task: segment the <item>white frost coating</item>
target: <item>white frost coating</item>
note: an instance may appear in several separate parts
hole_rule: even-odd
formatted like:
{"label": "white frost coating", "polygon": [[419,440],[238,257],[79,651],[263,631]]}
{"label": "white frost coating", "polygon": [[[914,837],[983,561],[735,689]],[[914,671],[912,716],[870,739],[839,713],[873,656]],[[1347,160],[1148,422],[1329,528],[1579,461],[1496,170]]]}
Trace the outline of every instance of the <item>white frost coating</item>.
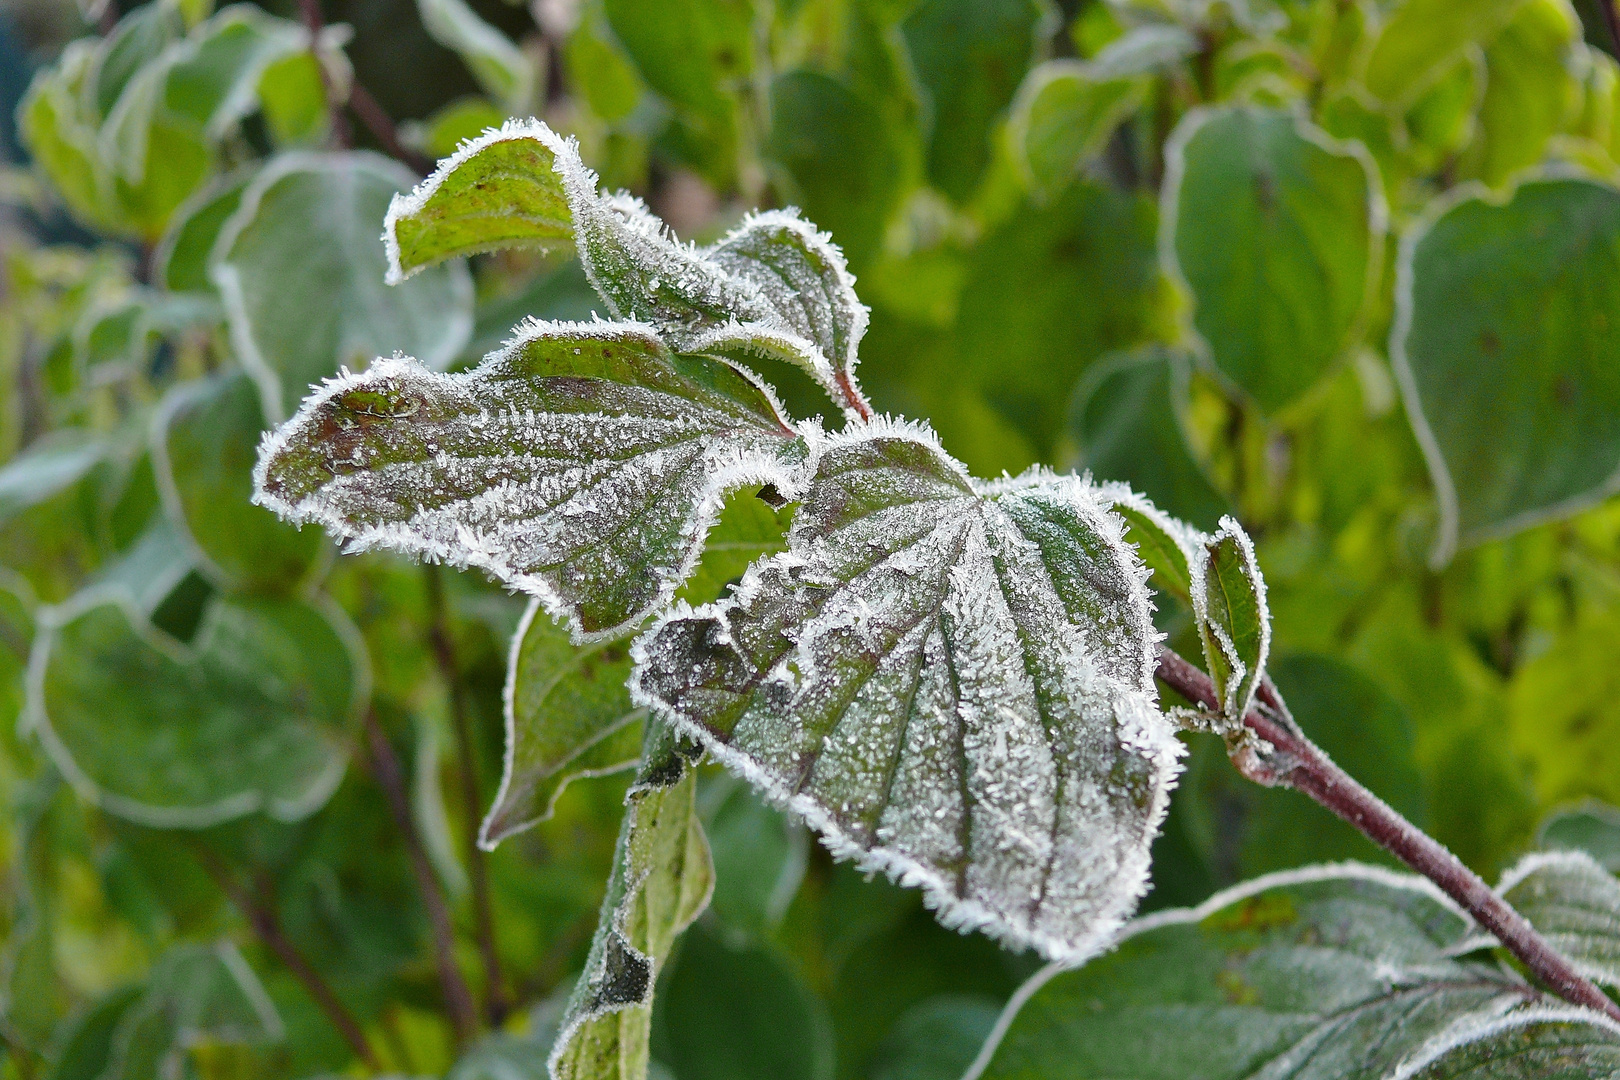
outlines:
{"label": "white frost coating", "polygon": [[417,184],[409,193],[395,193],[385,217],[382,238],[387,251],[388,269],[385,280],[389,285],[397,285],[426,268],[427,264],[402,271],[396,229],[397,221],[402,217],[411,217],[421,212],[432,197],[455,170],[482,151],[499,142],[528,139],[539,142],[559,158],[571,149],[577,156],[577,142],[564,139],[539,120],[511,118],[498,129],[488,128],[477,138],[462,141],[452,156],[441,160],[431,175]]}
{"label": "white frost coating", "polygon": [[626,193],[599,194],[597,175],[582,162],[576,139],[564,139],[539,120],[512,120],[463,145],[408,195],[395,195],[385,220],[384,240],[389,254],[388,283],[397,285],[421,267],[403,270],[397,236],[398,220],[419,214],[455,170],[498,142],[533,139],[552,153],[554,171],[572,216],[575,241],[586,276],[617,318],[653,324],[678,352],[755,352],[784,359],[801,367],[837,400],[843,400],[838,379],[852,379],[859,344],[870,314],[857,296],[843,255],[830,238],[790,210],[751,215],[716,245],[703,249],[679,242],[640,200]]}
{"label": "white frost coating", "polygon": [[[1466,925],[1472,918],[1429,879],[1368,864],[1348,862],[1313,865],[1260,876],[1212,895],[1196,907],[1164,910],[1129,921],[1099,952],[1111,951],[1139,935],[1169,926],[1197,924],[1228,907],[1272,889],[1335,880],[1366,881],[1389,888],[1419,893],[1451,912]],[[979,1080],[1023,1006],[1055,976],[1080,967],[1083,963],[1056,961],[1041,968],[1012,994],[978,1054],[960,1080]]]}
{"label": "white frost coating", "polygon": [[1146,887],[1149,845],[1165,812],[1182,748],[1156,707],[1151,661],[1156,645],[1142,569],[1095,490],[1083,481],[1040,471],[979,486],[942,452],[927,428],[883,418],[817,441],[817,472],[790,531],[788,551],[754,563],[726,602],[665,612],[633,645],[632,699],[667,719],[782,806],[803,817],[835,855],[922,889],[942,923],[1071,960],[1088,957],[1110,939]]}
{"label": "white frost coating", "polygon": [[1450,1053],[1498,1035],[1540,1024],[1567,1024],[1593,1027],[1620,1038],[1620,1025],[1602,1013],[1572,1006],[1549,1006],[1539,1005],[1519,1008],[1498,1014],[1474,1015],[1465,1016],[1405,1059],[1388,1076],[1387,1080],[1410,1080]]}
{"label": "white frost coating", "polygon": [[[116,605],[142,642],[179,664],[195,663],[214,625],[206,619],[193,643],[183,642],[153,627],[127,586],[101,585],[85,589],[61,604],[37,609],[35,635],[24,680],[25,699],[18,730],[35,732],[51,760],[82,799],[121,818],[154,828],[204,829],[260,810],[279,821],[300,821],[323,806],[339,786],[347,767],[347,755],[336,749],[325,768],[308,779],[303,791],[292,797],[272,795],[260,790],[243,791],[200,806],[158,806],[106,790],[78,764],[71,750],[53,728],[45,702],[45,677],[59,629],[99,606]],[[344,644],[352,674],[350,716],[357,716],[363,703],[370,699],[372,674],[361,634],[338,604],[322,594],[312,602]]]}
{"label": "white frost coating", "polygon": [[[1583,977],[1605,986],[1620,986],[1620,881],[1584,851],[1548,851],[1528,854],[1504,873],[1495,891],[1529,920],[1536,929]],[[1494,944],[1490,937],[1480,932],[1457,947],[1458,954]]]}
{"label": "white frost coating", "polygon": [[[1225,685],[1222,689],[1222,714],[1230,722],[1238,724],[1247,712],[1264,671],[1269,652],[1271,630],[1266,585],[1259,568],[1251,539],[1235,519],[1228,515],[1221,518],[1216,532],[1205,539],[1203,550],[1189,562],[1190,593],[1195,620],[1206,638],[1205,647],[1210,648],[1208,638],[1213,638],[1228,668]],[[1253,585],[1260,623],[1259,649],[1252,672],[1240,654],[1227,629],[1219,622],[1211,618],[1208,606],[1208,560],[1215,547],[1228,537],[1235,542],[1243,560],[1245,578]],[[1211,656],[1212,677],[1216,674]]]}
{"label": "white frost coating", "polygon": [[[366,373],[328,380],[286,425],[264,437],[255,474],[255,500],[295,523],[315,522],[348,541],[348,550],[387,548],[461,567],[478,566],[511,588],[538,596],[552,616],[570,615],[575,642],[615,637],[669,600],[692,570],[727,494],[747,484],[772,485],[788,498],[803,488],[804,444],[782,418],[772,394],[744,369],[723,366],[740,381],[736,392],[757,394],[755,406],[686,378],[648,325],[597,323],[524,323],[514,339],[471,372],[440,376],[403,357],[377,360]],[[617,366],[610,378],[591,366],[576,371],[569,365],[583,350],[610,351]],[[379,399],[373,413],[363,395]]]}
{"label": "white frost coating", "polygon": [[1189,568],[1195,563],[1209,537],[1199,529],[1162,511],[1149,498],[1122,482],[1109,481],[1097,486],[1098,495],[1109,506],[1124,506],[1142,515],[1175,542]]}

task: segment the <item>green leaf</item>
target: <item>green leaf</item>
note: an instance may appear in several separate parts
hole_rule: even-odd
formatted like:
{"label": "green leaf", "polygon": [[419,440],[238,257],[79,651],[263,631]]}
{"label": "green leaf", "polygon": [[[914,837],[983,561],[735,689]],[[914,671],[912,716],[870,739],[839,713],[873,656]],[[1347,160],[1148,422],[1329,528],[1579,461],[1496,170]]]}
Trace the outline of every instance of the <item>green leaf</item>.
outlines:
{"label": "green leaf", "polygon": [[98,134],[98,151],[106,173],[105,187],[124,222],[146,240],[160,238],[175,210],[205,182],[215,166],[213,142],[200,121],[171,111],[165,103],[167,79],[177,59],[192,43],[179,41],[161,59],[140,69],[127,85]]}
{"label": "green leaf", "polygon": [[905,189],[907,165],[896,133],[877,103],[828,75],[796,69],[777,76],[770,85],[771,128],[762,150],[788,173],[793,201],[835,237],[858,266],[882,251],[886,227]]}
{"label": "green leaf", "polygon": [[825,1006],[776,950],[767,945],[729,943],[705,922],[687,935],[662,987],[656,1010],[654,1045],[659,1058],[678,1076],[704,1077],[710,1080],[747,1080],[769,1077],[773,1080],[833,1080],[835,1051],[832,1026]]}
{"label": "green leaf", "polygon": [[975,246],[962,290],[955,335],[963,379],[1044,452],[1058,439],[1066,419],[1067,392],[1095,358],[1157,336],[1164,288],[1154,244],[1155,207],[1149,198],[1120,192],[1098,181],[1080,179],[1045,207],[1025,207]]}
{"label": "green leaf", "polygon": [[192,642],[184,644],[149,626],[128,595],[107,590],[86,592],[63,606],[42,610],[29,678],[30,721],[52,758],[84,798],[121,817],[160,828],[199,828],[261,810],[286,821],[306,817],[326,801],[344,773],[350,723],[366,693],[367,675],[354,631],[332,604],[315,607],[296,601],[213,600]]}
{"label": "green leaf", "polygon": [[176,386],[154,416],[152,441],[155,472],[165,508],[174,524],[189,536],[221,587],[238,587],[257,592],[288,592],[305,578],[323,549],[318,533],[296,531],[266,510],[251,503],[256,452],[265,421],[254,381],[241,372],[230,372]]}
{"label": "green leaf", "polygon": [[791,531],[788,551],[755,564],[724,603],[668,612],[633,645],[632,699],[666,717],[768,796],[807,820],[834,853],[922,888],[946,925],[982,929],[1005,941],[1071,959],[1091,954],[1134,905],[1144,885],[1149,844],[1164,811],[1179,748],[1151,699],[1156,642],[1140,567],[1096,492],[1081,481],[1038,471],[990,484],[973,483],[924,428],[878,421],[827,439]]}
{"label": "green leaf", "polygon": [[1488,41],[1516,10],[1522,0],[1401,0],[1381,26],[1368,55],[1362,76],[1365,87],[1376,98],[1401,106],[1409,105],[1447,71],[1471,45]]}
{"label": "green leaf", "polygon": [[717,125],[728,126],[735,106],[729,92],[753,71],[754,5],[750,0],[605,0],[604,9],[615,36],[629,54],[647,83],[675,106]]}
{"label": "green leaf", "polygon": [[585,970],[573,990],[548,1064],[552,1080],[645,1080],[652,998],[660,969],[675,939],[706,907],[714,885],[713,866],[694,802],[696,774],[687,764],[692,748],[680,744],[663,725],[649,725],[641,769],[629,794],[611,876]]}
{"label": "green leaf", "polygon": [[[1241,777],[1229,761],[1225,746],[1215,739],[1197,739],[1178,790],[1178,807],[1188,840],[1221,885],[1261,874],[1336,859],[1390,859],[1360,832],[1298,792],[1282,788],[1264,788]],[[1268,667],[1301,730],[1354,777],[1421,829],[1429,826],[1428,808],[1415,751],[1417,734],[1411,715],[1366,675],[1342,661],[1323,654],[1295,653],[1271,661]]]}
{"label": "green leaf", "polygon": [[926,157],[928,177],[956,202],[966,202],[973,194],[991,158],[990,140],[993,126],[1010,103],[1035,54],[1037,40],[1050,29],[1051,9],[1039,0],[921,0],[900,25],[913,67],[928,101],[931,115]]}
{"label": "green leaf", "polygon": [[776,509],[759,496],[767,492],[752,492],[744,488],[728,499],[708,537],[699,564],[678,595],[679,599],[694,603],[704,603],[719,599],[740,580],[747,569],[756,559],[785,549],[787,532],[792,516],[792,505]]}
{"label": "green leaf", "polygon": [[804,827],[761,801],[745,784],[728,774],[706,776],[699,795],[699,808],[710,845],[717,881],[710,907],[730,932],[760,937],[779,926],[805,875],[810,851]]}
{"label": "green leaf", "polygon": [[[1070,405],[1068,430],[1074,468],[1087,470],[1098,480],[1118,481],[1132,491],[1140,492],[1170,513],[1204,528],[1212,528],[1230,508],[1228,500],[1216,490],[1190,451],[1183,419],[1186,403],[1186,375],[1189,356],[1159,347],[1149,347],[1103,359],[1090,368],[1077,386]],[[1157,570],[1162,564],[1143,552],[1144,561]],[[1172,576],[1186,581],[1184,569]]]}
{"label": "green leaf", "polygon": [[322,69],[323,59],[314,51],[302,51],[284,57],[266,66],[259,80],[257,95],[266,126],[277,147],[318,145],[329,132],[331,114]]}
{"label": "green leaf", "polygon": [[63,1026],[54,1040],[51,1055],[52,1065],[46,1080],[102,1080],[112,1055],[114,1038],[125,1015],[135,1006],[142,996],[142,986],[129,986],[108,992]]}
{"label": "green leaf", "polygon": [[1204,341],[1214,368],[1270,413],[1309,391],[1357,339],[1381,271],[1385,211],[1376,168],[1359,144],[1334,142],[1324,132],[1288,113],[1247,108],[1196,109],[1181,122],[1167,143],[1161,217],[1161,251],[1168,267],[1182,278],[1194,298],[1193,324]]}
{"label": "green leaf", "polygon": [[1090,62],[1063,59],[1046,62],[1032,71],[1021,89],[1010,122],[1010,137],[1033,190],[1047,195],[1058,190],[1105,149],[1118,125],[1144,105],[1152,85],[1150,80],[1139,76],[1108,77],[1099,73]]}
{"label": "green leaf", "polygon": [[642,99],[646,86],[622,47],[614,41],[600,4],[582,5],[580,21],[568,38],[562,56],[572,86],[576,87],[592,112],[600,119],[610,124],[624,120],[632,114]]}
{"label": "green leaf", "polygon": [[478,16],[464,0],[417,0],[417,10],[428,33],[435,41],[460,55],[481,87],[513,113],[526,112],[535,106],[538,72],[534,58],[525,53],[504,34]]}
{"label": "green leaf", "polygon": [[418,147],[433,158],[451,157],[461,145],[481,138],[487,130],[500,128],[507,118],[507,113],[487,98],[475,95],[456,99],[421,121],[401,125],[401,137],[408,143]]}
{"label": "green leaf", "polygon": [[463,147],[409,195],[394,198],[384,225],[390,260],[389,281],[400,282],[430,263],[455,255],[507,247],[547,245],[572,233],[587,276],[617,318],[652,323],[676,350],[737,358],[756,352],[800,366],[840,401],[840,381],[852,379],[858,344],[866,326],[867,310],[856,297],[843,255],[828,237],[789,211],[751,215],[712,248],[698,249],[679,244],[641,202],[626,195],[598,197],[596,175],[584,166],[576,144],[533,120],[510,123]]}
{"label": "green leaf", "polygon": [[1530,853],[1504,874],[1496,891],[1534,926],[1544,939],[1583,976],[1603,986],[1620,987],[1620,880],[1584,851]]}
{"label": "green leaf", "polygon": [[480,567],[509,586],[539,597],[552,615],[569,614],[577,641],[611,639],[666,603],[691,570],[726,493],[745,484],[771,483],[785,495],[795,491],[806,446],[780,416],[767,388],[720,360],[672,355],[649,329],[632,324],[529,323],[510,344],[471,372],[439,376],[404,358],[377,361],[366,374],[330,381],[261,447],[257,498],[294,523],[316,521],[357,549],[388,547],[430,559]]}
{"label": "green leaf", "polygon": [[170,48],[163,59],[168,66],[161,103],[168,112],[199,124],[210,140],[220,140],[243,118],[258,107],[257,90],[263,74],[272,63],[309,48],[309,33],[299,24],[270,16],[249,4],[235,4],[224,9],[193,30],[184,44]]}
{"label": "green leaf", "polygon": [[1234,518],[1222,517],[1218,531],[1204,539],[1202,557],[1192,563],[1191,598],[1206,661],[1221,707],[1221,713],[1229,723],[1240,724],[1264,675],[1271,635],[1270,616],[1266,602],[1266,586],[1256,560],[1252,541]]}
{"label": "green leaf", "polygon": [[209,258],[220,233],[240,205],[244,192],[255,171],[250,167],[218,178],[192,196],[175,211],[167,231],[156,247],[153,257],[153,277],[171,291],[184,292],[212,293],[215,287],[209,276]]}
{"label": "green leaf", "polygon": [[1562,130],[1576,109],[1578,86],[1571,70],[1581,25],[1572,8],[1558,0],[1535,0],[1522,5],[1512,19],[1484,50],[1487,78],[1478,113],[1478,175],[1488,184],[1499,185],[1517,171],[1540,161],[1550,137]]}
{"label": "green leaf", "polygon": [[465,267],[458,265],[427,271],[418,280],[393,289],[384,286],[387,258],[376,231],[392,196],[412,181],[407,169],[369,152],[321,154],[287,153],[272,160],[245,186],[240,206],[220,232],[211,257],[211,275],[222,296],[237,357],[259,383],[268,416],[284,417],[311,385],[344,367],[402,351],[432,367],[442,366],[455,356],[471,330],[472,289]]}
{"label": "green leaf", "polygon": [[1041,1077],[1045,1080],[1092,1080],[1128,1076],[1142,1080],[1238,1080],[1262,1075],[1280,1080],[1324,1080],[1329,1077],[1490,1077],[1494,1080],[1604,1077],[1620,1064],[1620,1035],[1606,1019],[1544,995],[1501,966],[1452,958],[1471,933],[1473,924],[1423,878],[1343,863],[1272,875],[1218,894],[1196,909],[1159,912],[1128,926],[1117,949],[1076,971],[1047,967],[1013,997],[1000,1040],[993,1038],[967,1076],[975,1080]]}
{"label": "green leaf", "polygon": [[872,1080],[958,1080],[974,1060],[980,1048],[992,1031],[1001,1009],[993,999],[964,995],[942,995],[927,999],[907,1011],[900,1019],[877,1053],[869,1074]]}
{"label": "green leaf", "polygon": [[1537,842],[1541,847],[1555,850],[1580,851],[1591,856],[1612,873],[1620,870],[1620,812],[1610,805],[1589,800],[1584,804],[1555,812],[1542,823],[1537,833]]}
{"label": "green leaf", "polygon": [[1620,194],[1607,185],[1575,178],[1525,182],[1505,202],[1474,196],[1451,201],[1403,239],[1397,274],[1396,317],[1389,350],[1414,429],[1423,448],[1440,505],[1440,531],[1430,558],[1441,565],[1461,546],[1508,534],[1541,520],[1563,517],[1620,489],[1620,324],[1610,316],[1620,299],[1614,292],[1620,277]]}
{"label": "green leaf", "polygon": [[599,642],[583,646],[572,645],[567,630],[545,617],[540,601],[533,601],[513,637],[504,697],[507,738],[501,787],[480,829],[479,843],[490,851],[502,840],[551,817],[563,788],[572,780],[609,774],[633,767],[641,753],[645,712],[631,704],[626,686],[630,668],[627,645],[622,642]]}
{"label": "green leaf", "polygon": [[127,86],[142,68],[157,60],[170,44],[181,39],[184,33],[184,26],[174,2],[157,2],[140,6],[118,21],[112,33],[98,45],[95,65],[89,81],[87,98],[95,118],[108,117]]}
{"label": "green leaf", "polygon": [[1167,592],[1190,607],[1194,565],[1204,558],[1206,536],[1188,524],[1166,514],[1144,496],[1122,483],[1106,483],[1098,489],[1099,495],[1123,521],[1125,541],[1135,547],[1139,557],[1150,572],[1149,582],[1154,588]]}
{"label": "green leaf", "polygon": [[[108,181],[96,144],[96,123],[81,114],[80,102],[97,54],[91,41],[70,42],[55,65],[38,70],[16,112],[20,139],[67,208],[81,222],[91,227],[126,233],[103,187]],[[137,10],[155,10],[162,5],[152,4]]]}

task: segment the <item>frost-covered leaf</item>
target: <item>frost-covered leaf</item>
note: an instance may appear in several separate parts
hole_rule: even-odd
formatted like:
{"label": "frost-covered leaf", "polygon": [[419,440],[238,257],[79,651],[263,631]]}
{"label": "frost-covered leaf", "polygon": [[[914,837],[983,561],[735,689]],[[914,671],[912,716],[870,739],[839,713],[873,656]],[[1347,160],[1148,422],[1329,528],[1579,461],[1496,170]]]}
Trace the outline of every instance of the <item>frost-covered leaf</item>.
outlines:
{"label": "frost-covered leaf", "polygon": [[164,77],[163,106],[170,112],[200,124],[209,139],[218,140],[257,106],[257,89],[262,74],[273,62],[309,48],[309,33],[299,24],[271,16],[251,4],[231,4],[192,31],[185,42],[170,47],[159,62],[168,68]]}
{"label": "frost-covered leaf", "polygon": [[837,397],[839,378],[849,378],[868,314],[857,298],[842,255],[829,238],[788,211],[752,216],[712,249],[700,249],[679,243],[640,201],[624,194],[599,196],[596,175],[583,164],[576,141],[562,138],[541,122],[513,121],[462,148],[410,194],[394,198],[385,222],[392,282],[402,282],[425,267],[453,256],[517,246],[552,247],[572,235],[589,280],[615,317],[653,324],[675,350],[733,356],[759,352],[800,366]]}
{"label": "frost-covered leaf", "polygon": [[[1203,528],[1213,528],[1229,507],[1229,501],[1215,488],[1192,453],[1183,418],[1186,410],[1186,379],[1191,358],[1184,353],[1156,346],[1102,358],[1089,369],[1076,387],[1070,406],[1067,433],[1073,449],[1073,467],[1090,472],[1095,480],[1121,482],[1169,511]],[[1157,565],[1143,553],[1150,566]]]}
{"label": "frost-covered leaf", "polygon": [[1252,541],[1234,518],[1223,516],[1218,531],[1204,539],[1200,557],[1192,564],[1191,599],[1206,661],[1225,719],[1240,724],[1264,675],[1270,640],[1270,616],[1266,601],[1266,586],[1256,560]]}
{"label": "frost-covered leaf", "polygon": [[1505,872],[1496,890],[1538,930],[1552,948],[1569,960],[1580,974],[1601,985],[1620,988],[1620,880],[1584,851],[1534,852]]}
{"label": "frost-covered leaf", "polygon": [[783,421],[767,389],[720,360],[672,355],[648,327],[631,324],[530,323],[507,347],[470,372],[440,376],[405,358],[377,361],[366,373],[330,381],[261,447],[257,498],[292,522],[317,521],[358,549],[388,547],[487,571],[508,585],[540,597],[552,614],[570,613],[576,640],[612,638],[670,599],[698,558],[701,542],[728,492],[746,484],[772,484],[785,495],[797,490],[805,445]]}
{"label": "frost-covered leaf", "polygon": [[480,831],[480,844],[490,850],[501,840],[550,817],[561,789],[574,779],[604,775],[634,766],[642,750],[644,711],[631,704],[626,684],[630,670],[627,642],[598,642],[581,646],[571,643],[567,630],[551,622],[537,600],[531,603],[513,638],[505,690],[506,749],[500,789]]}
{"label": "frost-covered leaf", "polygon": [[383,283],[388,264],[377,230],[392,196],[412,183],[409,172],[396,163],[365,151],[323,154],[287,153],[272,160],[246,186],[239,207],[220,232],[211,257],[211,274],[224,302],[237,358],[258,380],[269,416],[286,417],[312,385],[348,366],[402,350],[431,367],[440,367],[455,357],[472,328],[472,288],[465,266],[455,265],[428,270],[416,280],[391,290]]}
{"label": "frost-covered leaf", "polygon": [[1430,1080],[1463,1076],[1496,1080],[1601,1080],[1620,1068],[1620,1029],[1606,1018],[1543,994],[1500,965],[1453,958],[1474,925],[1424,879],[1352,864],[1308,868],[1265,877],[1216,895],[1196,909],[1155,913],[1128,926],[1117,949],[1076,971],[1047,967],[1017,993],[968,1079],[987,1080],[1040,1077],[1044,1080],[1187,1080],[1347,1080]]}
{"label": "frost-covered leaf", "polygon": [[42,610],[29,673],[29,717],[51,757],[83,797],[116,815],[156,827],[199,828],[261,810],[281,819],[298,819],[316,810],[334,790],[346,766],[350,723],[366,691],[367,674],[357,634],[334,606],[290,601],[213,599],[191,641],[181,642],[150,626],[128,595],[109,589],[84,593],[60,607]]}
{"label": "frost-covered leaf", "polygon": [[428,267],[453,257],[516,247],[551,249],[568,244],[573,236],[573,216],[557,156],[578,152],[542,123],[508,121],[500,130],[487,132],[440,163],[434,172],[408,195],[395,195],[388,208],[384,227],[389,263],[387,280],[394,285]]}
{"label": "frost-covered leaf", "polygon": [[175,386],[154,416],[152,441],[153,467],[164,506],[172,521],[190,538],[221,586],[243,586],[251,591],[286,592],[303,579],[321,551],[321,537],[313,530],[297,531],[251,501],[256,450],[266,423],[254,381],[238,370]]}
{"label": "frost-covered leaf", "polygon": [[1078,479],[1037,472],[991,484],[973,483],[925,429],[877,421],[828,440],[790,532],[789,551],[758,562],[725,603],[669,613],[636,642],[632,694],[821,832],[832,851],[922,888],[945,922],[1070,959],[1091,954],[1129,912],[1144,887],[1149,845],[1163,814],[1179,750],[1152,698],[1156,643],[1140,566],[1096,491]]}
{"label": "frost-covered leaf", "polygon": [[525,112],[534,107],[538,73],[535,59],[527,54],[496,28],[483,20],[464,0],[417,0],[417,6],[423,25],[434,40],[458,54],[486,92],[504,104],[509,112]]}
{"label": "frost-covered leaf", "polygon": [[1206,536],[1186,523],[1164,513],[1149,499],[1122,483],[1105,483],[1098,490],[1099,497],[1124,521],[1126,542],[1135,545],[1138,556],[1151,573],[1149,584],[1155,589],[1167,592],[1190,606],[1194,564],[1204,558]]}
{"label": "frost-covered leaf", "polygon": [[1527,181],[1506,202],[1475,196],[1451,202],[1404,237],[1397,273],[1396,316],[1389,350],[1412,424],[1424,451],[1440,505],[1440,532],[1431,557],[1439,564],[1459,547],[1517,531],[1544,519],[1566,516],[1620,489],[1620,323],[1611,316],[1620,304],[1620,191],[1592,180],[1563,178]]}
{"label": "frost-covered leaf", "polygon": [[1193,110],[1165,143],[1166,178],[1161,195],[1161,251],[1167,265],[1184,279],[1194,299],[1193,324],[1206,344],[1212,366],[1269,413],[1280,409],[1311,389],[1355,341],[1381,273],[1385,214],[1376,168],[1359,143],[1336,143],[1310,123],[1286,111],[1231,107]]}
{"label": "frost-covered leaf", "polygon": [[709,850],[694,804],[696,774],[687,764],[696,752],[662,724],[649,724],[641,768],[628,796],[612,871],[585,969],[575,986],[548,1063],[552,1080],[645,1080],[653,990],[662,964],[677,936],[706,908],[715,882]]}

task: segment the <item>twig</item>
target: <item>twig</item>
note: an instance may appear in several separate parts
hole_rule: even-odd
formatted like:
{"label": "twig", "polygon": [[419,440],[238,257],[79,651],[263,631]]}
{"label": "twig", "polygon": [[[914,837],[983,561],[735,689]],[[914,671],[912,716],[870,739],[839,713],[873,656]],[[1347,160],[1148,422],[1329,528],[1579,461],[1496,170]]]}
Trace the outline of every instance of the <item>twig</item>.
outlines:
{"label": "twig", "polygon": [[270,904],[270,889],[260,881],[257,898],[236,881],[232,874],[212,852],[200,844],[194,844],[192,852],[206,872],[239,910],[262,942],[273,952],[304,987],[316,1004],[368,1069],[375,1074],[381,1071],[381,1065],[356,1018],[348,1010],[329,985],[283,932]]}
{"label": "twig", "polygon": [[[1275,749],[1270,768],[1260,781],[1291,787],[1311,797],[1420,874],[1434,882],[1527,967],[1548,988],[1570,1003],[1591,1008],[1620,1022],[1620,1009],[1604,992],[1582,976],[1517,912],[1444,846],[1417,828],[1349,775],[1292,726],[1274,688],[1264,686],[1260,695],[1263,707],[1252,709],[1244,716],[1244,725]],[[1173,651],[1161,648],[1156,676],[1191,702],[1213,709],[1219,706],[1211,678]]]}
{"label": "twig", "polygon": [[1596,6],[1600,9],[1615,56],[1620,59],[1620,14],[1616,13],[1615,0],[1595,0]]}
{"label": "twig", "polygon": [[477,1022],[472,996],[455,959],[453,929],[447,904],[411,815],[402,766],[373,709],[367,709],[364,722],[373,764],[373,774],[385,794],[392,815],[403,836],[409,860],[428,914],[434,943],[435,957],[446,1005],[458,1042],[465,1045],[475,1033]]}
{"label": "twig", "polygon": [[311,54],[315,59],[324,94],[326,98],[333,140],[339,148],[346,149],[352,146],[352,133],[341,102],[337,99],[330,75],[319,54],[318,46],[324,23],[319,0],[299,0],[299,7],[302,20],[310,36]]}
{"label": "twig", "polygon": [[[434,165],[430,160],[402,143],[393,120],[355,76],[350,83],[347,105],[389,154],[423,175],[431,171]],[[337,100],[328,72],[316,56],[323,87],[326,93],[334,140],[340,148],[350,148],[353,144],[352,130],[344,113],[344,103]],[[319,0],[299,0],[300,13],[314,47],[324,26]]]}
{"label": "twig", "polygon": [[351,85],[349,107],[390,155],[401,161],[420,174],[425,175],[433,170],[434,164],[430,159],[405,145],[400,139],[393,120],[363,85],[356,79]]}
{"label": "twig", "polygon": [[438,667],[447,685],[457,745],[457,769],[462,800],[463,838],[471,881],[475,914],[475,932],[485,971],[486,985],[485,1008],[491,1027],[500,1027],[508,1011],[495,939],[492,906],[488,883],[486,854],[478,842],[482,804],[479,791],[468,705],[448,624],[440,567],[429,564],[424,567],[430,613],[429,636]]}

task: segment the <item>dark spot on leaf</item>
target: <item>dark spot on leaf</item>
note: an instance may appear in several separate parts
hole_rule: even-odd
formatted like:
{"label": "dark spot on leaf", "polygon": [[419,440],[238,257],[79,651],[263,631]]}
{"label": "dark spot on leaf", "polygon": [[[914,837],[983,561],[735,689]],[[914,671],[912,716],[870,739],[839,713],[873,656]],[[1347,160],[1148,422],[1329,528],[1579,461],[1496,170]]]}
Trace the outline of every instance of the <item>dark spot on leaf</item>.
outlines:
{"label": "dark spot on leaf", "polygon": [[1566,374],[1560,377],[1556,382],[1553,389],[1554,399],[1559,406],[1566,409],[1570,408],[1575,404],[1577,393],[1575,382]]}
{"label": "dark spot on leaf", "polygon": [[1269,174],[1260,171],[1254,177],[1254,186],[1256,202],[1262,211],[1268,214],[1274,209],[1275,199],[1273,180]]}
{"label": "dark spot on leaf", "polygon": [[1500,338],[1492,331],[1487,329],[1481,332],[1479,340],[1479,347],[1485,354],[1494,356],[1500,351],[1501,345]]}

